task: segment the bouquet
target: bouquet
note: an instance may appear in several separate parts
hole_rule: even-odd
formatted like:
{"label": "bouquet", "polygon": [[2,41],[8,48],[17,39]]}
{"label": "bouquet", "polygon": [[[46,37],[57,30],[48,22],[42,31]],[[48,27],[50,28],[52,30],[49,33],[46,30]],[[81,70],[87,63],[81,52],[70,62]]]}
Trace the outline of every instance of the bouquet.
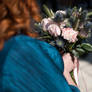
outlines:
{"label": "bouquet", "polygon": [[88,12],[87,10],[82,10],[81,6],[80,8],[75,7],[71,9],[69,8],[65,10],[59,10],[54,13],[51,9],[48,9],[44,4],[44,9],[46,13],[45,18],[42,19],[40,23],[37,23],[35,24],[36,26],[40,36],[39,39],[41,39],[56,47],[59,51],[62,54],[67,53],[71,53],[71,55],[78,57],[78,58],[84,54],[89,53],[87,52],[92,52],[92,46],[87,40],[90,36],[91,38],[92,24],[90,16],[92,15],[92,12]]}

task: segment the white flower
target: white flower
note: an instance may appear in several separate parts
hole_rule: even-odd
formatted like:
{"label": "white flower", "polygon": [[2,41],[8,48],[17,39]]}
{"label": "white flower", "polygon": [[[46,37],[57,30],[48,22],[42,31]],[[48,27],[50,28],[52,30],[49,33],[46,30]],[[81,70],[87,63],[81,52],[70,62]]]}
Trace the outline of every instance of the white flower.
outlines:
{"label": "white flower", "polygon": [[56,37],[60,35],[61,33],[61,31],[58,25],[54,24],[50,24],[48,27],[48,30],[50,34]]}
{"label": "white flower", "polygon": [[41,25],[44,31],[48,30],[47,29],[47,25],[51,22],[52,22],[52,19],[50,18],[45,18],[41,21]]}
{"label": "white flower", "polygon": [[64,15],[66,15],[66,11],[60,10],[59,10],[55,13],[58,14],[59,13],[60,15],[60,13]]}
{"label": "white flower", "polygon": [[72,29],[74,28],[63,28],[62,30],[62,34],[63,38],[69,41],[70,42],[74,42],[78,40],[77,37],[78,33],[79,32]]}

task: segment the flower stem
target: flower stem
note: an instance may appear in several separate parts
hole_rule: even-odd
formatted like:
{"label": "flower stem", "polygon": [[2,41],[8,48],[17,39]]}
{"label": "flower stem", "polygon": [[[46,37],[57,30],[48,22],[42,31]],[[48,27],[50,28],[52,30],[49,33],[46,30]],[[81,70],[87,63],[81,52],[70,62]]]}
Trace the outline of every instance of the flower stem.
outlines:
{"label": "flower stem", "polygon": [[37,38],[40,39],[48,39],[46,38],[50,39],[52,37],[48,36],[45,36]]}

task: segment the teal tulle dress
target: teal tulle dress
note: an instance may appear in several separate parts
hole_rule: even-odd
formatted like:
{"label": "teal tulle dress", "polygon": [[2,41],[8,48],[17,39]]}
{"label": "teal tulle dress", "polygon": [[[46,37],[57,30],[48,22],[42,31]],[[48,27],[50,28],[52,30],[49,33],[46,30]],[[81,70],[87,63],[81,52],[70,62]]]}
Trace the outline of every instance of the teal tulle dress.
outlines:
{"label": "teal tulle dress", "polygon": [[68,84],[66,80],[63,75],[64,66],[63,63],[61,56],[57,50],[52,46],[45,42],[41,41],[38,40],[27,36],[21,35],[13,37],[6,42],[3,50],[1,51],[0,52],[0,92],[80,92],[78,88],[74,86]]}

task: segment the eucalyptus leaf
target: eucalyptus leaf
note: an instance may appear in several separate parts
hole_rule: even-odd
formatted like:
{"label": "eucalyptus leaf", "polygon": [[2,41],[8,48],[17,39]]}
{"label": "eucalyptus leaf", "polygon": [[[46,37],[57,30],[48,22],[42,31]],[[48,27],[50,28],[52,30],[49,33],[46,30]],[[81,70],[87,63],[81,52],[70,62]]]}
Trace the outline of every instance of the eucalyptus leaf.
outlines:
{"label": "eucalyptus leaf", "polygon": [[77,11],[77,7],[76,6],[73,8],[73,12],[76,12]]}
{"label": "eucalyptus leaf", "polygon": [[81,47],[87,51],[92,52],[92,45],[88,43],[83,43],[82,42]]}
{"label": "eucalyptus leaf", "polygon": [[56,46],[55,41],[52,41],[48,44],[52,44],[50,45],[55,46],[55,44]]}
{"label": "eucalyptus leaf", "polygon": [[82,7],[80,7],[79,10],[80,13],[82,11]]}
{"label": "eucalyptus leaf", "polygon": [[79,54],[76,50],[72,50],[72,54],[77,57],[79,58]]}
{"label": "eucalyptus leaf", "polygon": [[76,51],[79,52],[79,55],[83,55],[85,52],[85,50],[81,48],[76,48]]}
{"label": "eucalyptus leaf", "polygon": [[74,71],[71,71],[70,74],[75,84],[76,84],[76,82],[74,76]]}
{"label": "eucalyptus leaf", "polygon": [[54,15],[54,11],[53,13],[52,9],[50,9],[50,12],[53,17]]}
{"label": "eucalyptus leaf", "polygon": [[45,5],[43,5],[44,10],[48,17],[52,17],[52,14],[49,8]]}
{"label": "eucalyptus leaf", "polygon": [[81,48],[81,45],[78,45],[75,47],[80,48]]}
{"label": "eucalyptus leaf", "polygon": [[87,15],[87,17],[92,16],[92,12],[89,12]]}

